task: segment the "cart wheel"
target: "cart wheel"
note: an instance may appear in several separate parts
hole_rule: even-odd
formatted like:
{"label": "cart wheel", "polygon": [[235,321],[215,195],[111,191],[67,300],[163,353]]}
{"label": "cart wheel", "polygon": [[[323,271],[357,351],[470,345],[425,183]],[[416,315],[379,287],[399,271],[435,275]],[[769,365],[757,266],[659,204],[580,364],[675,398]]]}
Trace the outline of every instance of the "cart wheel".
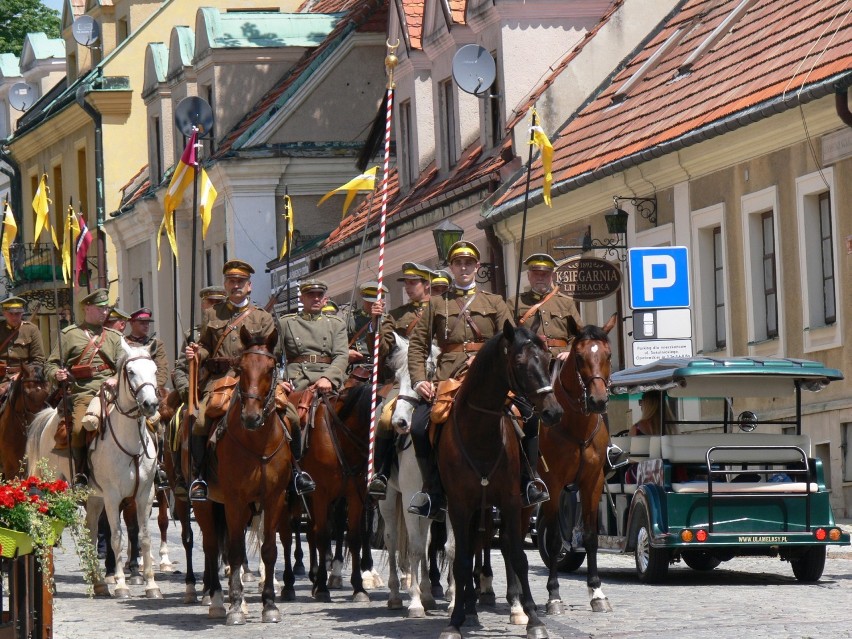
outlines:
{"label": "cart wheel", "polygon": [[[586,553],[577,551],[573,552],[569,552],[562,548],[556,558],[558,572],[568,573],[576,571],[584,562],[586,557]],[[542,560],[546,566],[550,567],[550,556],[547,544],[551,534],[558,534],[555,530],[556,526],[550,526],[542,528],[540,526],[537,533],[537,538],[539,553]]]}
{"label": "cart wheel", "polygon": [[646,507],[642,506],[636,511],[636,523],[634,529],[634,552],[637,575],[642,583],[658,583],[664,580],[667,574],[669,563],[669,553],[665,550],[652,547],[649,519]]}
{"label": "cart wheel", "polygon": [[815,582],[819,580],[823,573],[826,559],[826,546],[815,546],[808,549],[801,557],[791,560],[792,569],[797,580],[801,582]]}
{"label": "cart wheel", "polygon": [[705,551],[699,550],[684,550],[682,553],[682,559],[691,569],[698,571],[710,571],[720,565],[721,560]]}

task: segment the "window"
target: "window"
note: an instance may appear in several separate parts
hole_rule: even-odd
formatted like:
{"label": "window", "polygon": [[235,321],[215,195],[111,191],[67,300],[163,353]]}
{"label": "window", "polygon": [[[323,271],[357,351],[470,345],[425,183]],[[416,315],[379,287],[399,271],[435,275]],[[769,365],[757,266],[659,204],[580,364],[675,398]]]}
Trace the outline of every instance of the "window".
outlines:
{"label": "window", "polygon": [[411,115],[411,104],[410,99],[400,103],[399,118],[400,171],[403,185],[411,185],[415,183],[417,176],[415,169],[418,165],[414,156],[414,150],[412,146]]}
{"label": "window", "polygon": [[761,214],[762,246],[762,266],[765,324],[765,334],[767,338],[778,337],[778,325],[777,288],[774,221],[774,215],[772,211],[768,211]]}
{"label": "window", "polygon": [[824,324],[833,324],[836,320],[835,280],[833,258],[833,238],[831,216],[830,199],[828,193],[821,193],[819,197],[820,260],[822,280],[822,303]]}
{"label": "window", "polygon": [[458,159],[457,126],[457,119],[454,92],[452,78],[441,82],[439,91],[441,120],[440,129],[442,148],[443,169],[448,170],[454,166]]}
{"label": "window", "polygon": [[161,181],[163,168],[163,162],[161,136],[160,118],[155,116],[151,121],[151,131],[150,136],[153,146],[153,153],[150,164],[150,177],[153,184],[157,184]]}
{"label": "window", "polygon": [[[51,208],[53,211],[53,225],[57,238],[62,238],[66,230],[66,223],[65,217],[67,213],[67,204],[64,194],[62,170],[61,164],[53,167],[53,184],[49,186],[50,190],[48,196],[52,201]],[[62,246],[62,239],[59,240],[60,246]]]}
{"label": "window", "polygon": [[137,308],[141,308],[145,306],[145,301],[144,282],[143,278],[133,278],[133,290],[135,293]]}
{"label": "window", "polygon": [[116,29],[117,33],[116,36],[117,44],[119,44],[126,40],[129,34],[129,29],[128,22],[127,18],[119,18],[116,22]]}
{"label": "window", "polygon": [[228,249],[227,244],[223,244],[222,246],[223,262],[223,266],[228,260]]}
{"label": "window", "polygon": [[212,276],[212,249],[205,249],[205,271],[204,278],[206,283],[205,286],[209,286],[213,285]]}
{"label": "window", "polygon": [[[493,147],[499,144],[503,138],[504,128],[502,121],[502,97],[498,73],[484,101],[485,108],[486,142],[486,147]],[[496,52],[492,52],[492,56],[496,58]]]}
{"label": "window", "polygon": [[87,152],[85,147],[77,149],[78,193],[77,212],[88,215],[90,213],[88,197],[88,171]]}
{"label": "window", "polygon": [[852,482],[852,422],[842,423],[842,449],[843,453],[842,462],[843,482]]}
{"label": "window", "polygon": [[714,318],[715,328],[714,333],[716,349],[724,349],[726,345],[725,295],[725,281],[724,260],[722,252],[722,240],[721,227],[713,227],[713,273],[714,277],[713,281],[714,299]]}
{"label": "window", "polygon": [[721,203],[691,213],[692,241],[691,250],[696,267],[693,273],[694,296],[693,294],[696,352],[701,353],[726,350],[728,345],[727,333],[728,319],[726,253],[724,226],[725,212],[725,205]]}

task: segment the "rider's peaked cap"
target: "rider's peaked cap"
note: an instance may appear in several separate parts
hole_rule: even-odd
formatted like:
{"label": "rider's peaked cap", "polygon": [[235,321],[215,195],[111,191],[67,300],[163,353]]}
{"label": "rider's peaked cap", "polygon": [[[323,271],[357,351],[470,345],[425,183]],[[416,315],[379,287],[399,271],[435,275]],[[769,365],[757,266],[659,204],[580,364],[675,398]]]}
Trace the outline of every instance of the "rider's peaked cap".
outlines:
{"label": "rider's peaked cap", "polygon": [[324,281],[317,279],[310,279],[300,282],[299,289],[301,293],[316,291],[326,292],[328,289],[328,285]]}
{"label": "rider's peaked cap", "polygon": [[98,288],[80,300],[80,304],[84,305],[107,306],[109,302],[109,294],[107,288]]}
{"label": "rider's peaked cap", "polygon": [[545,253],[537,253],[531,255],[524,260],[524,264],[528,267],[529,270],[554,270],[557,265],[553,257]]}
{"label": "rider's peaked cap", "polygon": [[436,286],[449,286],[452,278],[445,270],[439,270],[435,271],[431,281],[433,287]]}
{"label": "rider's peaked cap", "polygon": [[11,296],[0,302],[0,305],[4,311],[25,311],[27,305],[25,300],[23,298],[15,296]]}
{"label": "rider's peaked cap", "polygon": [[143,307],[131,313],[130,318],[131,321],[138,321],[153,322],[152,312],[150,308]]}
{"label": "rider's peaked cap", "polygon": [[254,268],[249,264],[242,260],[234,259],[226,262],[223,268],[223,275],[226,277],[242,277],[247,279],[251,277],[255,272]]}
{"label": "rider's peaked cap", "polygon": [[131,315],[126,312],[118,307],[113,307],[110,311],[108,316],[108,320],[124,320],[126,321],[131,319]]}
{"label": "rider's peaked cap", "polygon": [[201,289],[199,295],[201,299],[224,300],[227,296],[225,289],[221,286],[209,286]]}
{"label": "rider's peaked cap", "polygon": [[431,270],[424,266],[413,262],[405,262],[402,267],[402,275],[396,281],[403,281],[413,279],[421,279],[426,281],[430,281],[434,275]]}
{"label": "rider's peaked cap", "polygon": [[388,291],[387,287],[383,285],[380,287],[377,281],[368,281],[360,286],[360,291],[363,301],[368,302],[376,302],[378,298],[379,287],[382,291],[384,297],[387,295]]}
{"label": "rider's peaked cap", "polygon": [[454,259],[462,257],[473,257],[478,263],[480,260],[480,252],[477,246],[471,242],[462,240],[453,244],[448,251],[447,260],[448,263],[452,263]]}
{"label": "rider's peaked cap", "polygon": [[339,309],[336,303],[332,299],[328,299],[325,303],[321,310],[324,313],[337,313]]}

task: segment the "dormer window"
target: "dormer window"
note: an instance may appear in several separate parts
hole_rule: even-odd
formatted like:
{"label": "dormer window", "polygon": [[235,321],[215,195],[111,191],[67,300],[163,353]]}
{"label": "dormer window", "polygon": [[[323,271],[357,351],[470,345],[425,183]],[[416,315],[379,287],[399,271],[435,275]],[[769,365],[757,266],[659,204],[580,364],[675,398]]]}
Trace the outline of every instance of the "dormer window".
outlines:
{"label": "dormer window", "polygon": [[440,112],[440,129],[443,165],[446,171],[452,168],[458,160],[458,141],[456,103],[452,78],[448,78],[440,83],[439,88]]}

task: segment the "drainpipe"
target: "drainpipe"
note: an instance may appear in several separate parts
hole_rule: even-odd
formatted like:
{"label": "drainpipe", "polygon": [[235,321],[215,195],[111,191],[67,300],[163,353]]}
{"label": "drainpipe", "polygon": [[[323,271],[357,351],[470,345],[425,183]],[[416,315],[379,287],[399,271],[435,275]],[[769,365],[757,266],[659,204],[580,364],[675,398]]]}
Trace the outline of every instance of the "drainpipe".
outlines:
{"label": "drainpipe", "polygon": [[86,89],[90,87],[90,84],[82,84],[78,88],[75,96],[77,104],[90,116],[94,124],[94,139],[95,181],[96,189],[95,194],[96,228],[98,251],[97,255],[98,287],[105,289],[108,285],[106,261],[106,237],[104,229],[105,215],[103,146],[103,135],[102,116],[94,107],[85,100]]}
{"label": "drainpipe", "polygon": [[505,298],[507,292],[506,289],[503,247],[495,231],[493,225],[485,228],[486,241],[491,253],[494,257],[494,261],[492,275],[492,292],[499,294]]}
{"label": "drainpipe", "polygon": [[844,90],[835,92],[835,102],[836,112],[838,116],[847,126],[852,127],[852,113],[849,108],[847,93],[847,90]]}
{"label": "drainpipe", "polygon": [[10,201],[13,212],[20,223],[23,215],[21,174],[19,164],[14,159],[8,148],[4,145],[0,145],[0,160],[6,163],[11,169],[0,165],[0,171],[9,177],[11,182],[11,189]]}

